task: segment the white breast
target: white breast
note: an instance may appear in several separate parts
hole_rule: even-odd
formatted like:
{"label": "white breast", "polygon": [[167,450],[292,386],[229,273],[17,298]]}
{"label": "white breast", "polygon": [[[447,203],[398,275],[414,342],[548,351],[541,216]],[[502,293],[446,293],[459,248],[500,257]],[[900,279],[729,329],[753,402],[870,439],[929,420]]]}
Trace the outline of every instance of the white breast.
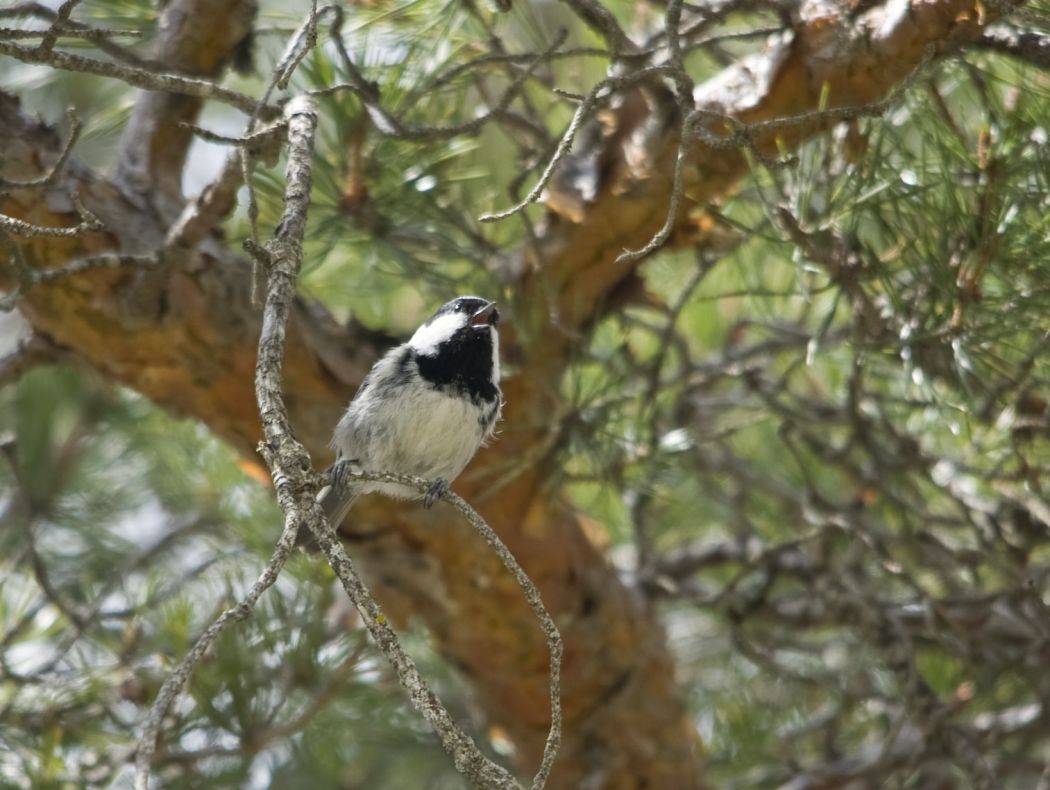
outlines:
{"label": "white breast", "polygon": [[[397,368],[396,353],[392,353],[378,363],[370,387],[353,401],[337,427],[332,443],[344,458],[356,460],[361,468],[371,471],[387,471],[416,475],[429,480],[442,479],[451,482],[468,463],[489,432],[483,422],[483,410],[466,398],[449,395],[426,384],[414,373],[408,382],[401,378],[397,387],[382,385]],[[418,496],[418,492],[398,486],[368,484],[363,490],[382,490],[391,495],[406,498]]]}

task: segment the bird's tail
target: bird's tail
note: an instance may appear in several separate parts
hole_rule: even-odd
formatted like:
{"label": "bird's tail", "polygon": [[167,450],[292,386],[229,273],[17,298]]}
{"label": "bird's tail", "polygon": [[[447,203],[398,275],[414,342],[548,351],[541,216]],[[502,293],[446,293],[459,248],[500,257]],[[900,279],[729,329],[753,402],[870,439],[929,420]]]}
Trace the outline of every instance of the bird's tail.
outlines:
{"label": "bird's tail", "polygon": [[345,486],[327,485],[318,494],[318,500],[333,530],[337,530],[347,515],[358,495],[357,486]]}
{"label": "bird's tail", "polygon": [[[321,506],[333,530],[337,531],[348,513],[359,493],[356,486],[329,484],[322,488],[317,495],[317,500]],[[296,539],[296,545],[311,553],[318,551],[319,547],[313,535],[308,529],[301,526]]]}

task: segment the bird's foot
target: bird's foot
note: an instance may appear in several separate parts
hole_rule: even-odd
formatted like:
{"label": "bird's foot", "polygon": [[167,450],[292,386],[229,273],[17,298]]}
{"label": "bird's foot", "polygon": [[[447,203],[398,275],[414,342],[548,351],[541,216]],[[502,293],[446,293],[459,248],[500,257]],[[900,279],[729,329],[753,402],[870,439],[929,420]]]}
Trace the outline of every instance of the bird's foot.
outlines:
{"label": "bird's foot", "polygon": [[329,472],[330,481],[330,485],[337,490],[341,490],[345,485],[348,476],[351,471],[353,461],[349,459],[340,459],[333,464]]}
{"label": "bird's foot", "polygon": [[437,479],[432,482],[425,493],[424,500],[424,508],[429,509],[449,491],[449,484],[447,480],[441,479]]}

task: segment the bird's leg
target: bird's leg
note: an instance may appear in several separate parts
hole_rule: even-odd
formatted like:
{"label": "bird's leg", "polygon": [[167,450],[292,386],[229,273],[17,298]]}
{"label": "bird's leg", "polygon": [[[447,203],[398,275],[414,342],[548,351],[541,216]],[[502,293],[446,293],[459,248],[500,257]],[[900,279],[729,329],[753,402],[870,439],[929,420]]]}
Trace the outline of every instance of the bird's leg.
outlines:
{"label": "bird's leg", "polygon": [[443,479],[437,479],[432,481],[427,490],[424,497],[424,508],[429,509],[449,491],[449,484],[447,480]]}

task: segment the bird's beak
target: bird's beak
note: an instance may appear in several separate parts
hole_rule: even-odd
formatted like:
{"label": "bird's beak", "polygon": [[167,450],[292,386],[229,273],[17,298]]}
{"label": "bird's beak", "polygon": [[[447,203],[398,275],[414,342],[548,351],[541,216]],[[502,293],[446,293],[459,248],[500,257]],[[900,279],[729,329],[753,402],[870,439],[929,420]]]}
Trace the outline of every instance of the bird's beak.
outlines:
{"label": "bird's beak", "polygon": [[490,302],[471,316],[469,323],[473,326],[495,326],[499,320],[499,313],[494,302]]}

